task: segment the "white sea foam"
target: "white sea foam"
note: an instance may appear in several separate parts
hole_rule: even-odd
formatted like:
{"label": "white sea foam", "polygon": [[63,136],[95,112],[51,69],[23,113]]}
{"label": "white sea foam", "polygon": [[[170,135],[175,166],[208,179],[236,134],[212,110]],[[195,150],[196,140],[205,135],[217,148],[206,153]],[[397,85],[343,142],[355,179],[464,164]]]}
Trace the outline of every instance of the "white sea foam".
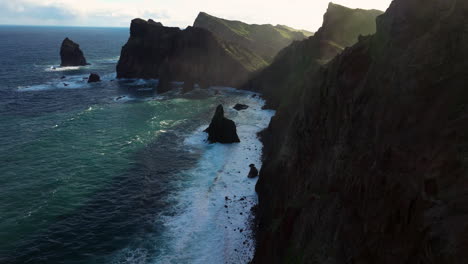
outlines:
{"label": "white sea foam", "polygon": [[18,89],[20,91],[36,91],[56,89],[75,89],[84,88],[88,86],[87,79],[83,79],[88,76],[86,75],[79,75],[75,76],[69,76],[64,79],[58,79],[52,80],[44,84],[35,85],[27,86],[19,86]]}
{"label": "white sea foam", "polygon": [[[60,79],[54,79],[43,84],[34,85],[28,86],[19,86],[17,91],[40,91],[44,90],[65,89],[74,89],[87,88],[94,84],[88,84],[88,79],[87,79],[89,75],[85,74],[86,75],[80,74],[82,75],[63,76],[66,78]],[[110,74],[102,75],[101,80],[104,81],[110,81],[115,79],[115,73]]]}
{"label": "white sea foam", "polygon": [[172,198],[176,201],[177,214],[164,217],[164,224],[166,231],[163,238],[169,245],[165,253],[157,258],[156,263],[246,263],[253,257],[254,247],[251,239],[252,235],[248,227],[248,220],[251,206],[258,202],[254,187],[257,179],[248,179],[249,164],[254,163],[260,169],[262,145],[257,137],[257,133],[268,126],[274,111],[260,110],[264,102],[257,98],[251,98],[250,93],[223,88],[216,88],[223,93],[246,93],[241,102],[250,106],[247,110],[238,112],[225,105],[226,116],[236,122],[241,144],[209,144],[205,141],[207,137],[203,130],[206,126],[201,127],[184,142],[187,147],[203,152],[202,157],[195,168],[183,172],[184,180],[180,184],[184,186],[183,190]]}
{"label": "white sea foam", "polygon": [[88,66],[70,66],[66,67],[56,66],[48,66],[45,70],[45,71],[50,72],[60,72],[71,71],[75,71]]}

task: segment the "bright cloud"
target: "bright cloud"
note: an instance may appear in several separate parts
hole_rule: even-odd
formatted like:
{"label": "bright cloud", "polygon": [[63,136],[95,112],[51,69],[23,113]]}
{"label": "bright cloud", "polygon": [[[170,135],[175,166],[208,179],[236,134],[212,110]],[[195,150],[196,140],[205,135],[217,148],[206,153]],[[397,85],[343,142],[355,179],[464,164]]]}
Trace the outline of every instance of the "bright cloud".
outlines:
{"label": "bright cloud", "polygon": [[[250,23],[257,23],[284,24],[289,26],[311,30],[315,30],[322,24],[322,17],[328,5],[329,0],[291,0],[287,1],[267,0],[238,0],[234,1],[210,0],[81,0],[0,0],[0,24],[57,25],[96,26],[128,26],[131,19],[138,17],[160,21],[166,25],[184,27],[191,25],[199,12],[203,11],[221,17],[240,20]],[[354,8],[375,9],[385,10],[392,0],[335,0],[332,2]]]}

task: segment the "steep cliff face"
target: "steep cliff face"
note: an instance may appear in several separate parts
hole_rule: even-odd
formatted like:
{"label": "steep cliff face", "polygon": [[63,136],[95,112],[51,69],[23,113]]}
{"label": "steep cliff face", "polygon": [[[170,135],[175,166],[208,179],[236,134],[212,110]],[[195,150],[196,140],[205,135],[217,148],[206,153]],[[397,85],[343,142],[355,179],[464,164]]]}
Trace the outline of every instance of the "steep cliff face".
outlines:
{"label": "steep cliff face", "polygon": [[250,73],[259,67],[255,61],[256,56],[243,49],[220,41],[210,32],[203,29],[190,27],[184,30],[177,28],[164,27],[160,23],[135,19],[131,23],[130,37],[127,43],[122,49],[121,56],[117,68],[117,78],[160,78],[162,73],[169,76],[171,81],[188,81],[196,83],[204,87],[211,85],[221,85],[237,87],[247,79]]}
{"label": "steep cliff face", "polygon": [[[292,118],[284,119],[281,114],[274,119],[264,137],[266,146],[265,159],[257,189],[259,196],[259,231],[255,263],[353,263],[367,264],[422,263],[466,263],[468,256],[468,119],[468,93],[466,86],[468,79],[468,2],[456,0],[394,0],[387,12],[377,19],[377,33],[371,37],[364,38],[321,69],[309,72],[296,107],[289,107]],[[279,140],[284,143],[279,147],[274,144]]]}
{"label": "steep cliff face", "polygon": [[281,51],[270,66],[259,72],[243,87],[245,88],[262,92],[267,101],[267,108],[278,108],[280,103],[286,105],[292,103],[291,97],[298,98],[297,89],[303,86],[306,74],[316,69],[329,61],[342,51],[357,42],[360,35],[367,35],[375,33],[376,28],[375,23],[376,16],[383,14],[383,11],[373,10],[351,9],[346,7],[330,3],[324,18],[323,25],[316,34],[306,40],[295,42],[293,44]]}
{"label": "steep cliff face", "polygon": [[293,41],[306,39],[306,34],[312,34],[309,32],[307,33],[284,26],[280,25],[276,26],[270,25],[251,25],[238,21],[234,21],[218,18],[205,13],[201,12],[196,19],[194,23],[194,27],[207,29],[225,41],[230,42],[247,49],[259,55],[268,63],[270,63],[280,50],[290,45]]}

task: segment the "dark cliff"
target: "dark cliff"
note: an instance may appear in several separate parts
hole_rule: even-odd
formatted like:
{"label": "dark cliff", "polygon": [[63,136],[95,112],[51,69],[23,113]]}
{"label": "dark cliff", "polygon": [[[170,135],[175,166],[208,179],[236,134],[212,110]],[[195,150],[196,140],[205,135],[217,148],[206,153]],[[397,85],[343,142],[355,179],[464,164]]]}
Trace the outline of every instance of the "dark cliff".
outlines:
{"label": "dark cliff", "polygon": [[360,35],[367,35],[375,33],[376,28],[375,21],[376,17],[382,14],[382,11],[374,10],[351,9],[346,7],[330,3],[324,18],[323,25],[314,36],[302,41],[297,41],[281,51],[270,66],[259,72],[244,86],[244,88],[262,92],[267,101],[267,108],[278,108],[280,104],[292,104],[291,97],[298,97],[296,89],[303,86],[305,75],[310,72],[331,60],[345,48],[350,46],[357,42]]}
{"label": "dark cliff", "polygon": [[[429,263],[468,263],[468,247],[468,126],[468,93],[466,87],[468,80],[468,1],[450,0],[394,0],[387,12],[377,19],[377,33],[371,37],[366,37],[324,66],[304,74],[305,84],[300,90],[296,105],[280,110],[263,136],[265,144],[265,158],[257,188],[259,199],[258,219],[259,225],[255,263],[358,263],[362,264]],[[280,112],[291,112],[287,120]],[[283,141],[281,147],[274,144]]]}
{"label": "dark cliff", "polygon": [[171,81],[187,81],[196,83],[204,87],[214,85],[237,87],[248,79],[251,72],[258,69],[255,59],[255,55],[239,47],[219,41],[212,33],[204,29],[190,27],[184,30],[177,28],[164,27],[159,23],[137,19],[131,22],[130,37],[127,43],[122,49],[121,56],[117,66],[117,78],[134,78],[155,79],[159,78],[162,72],[170,76]]}
{"label": "dark cliff", "polygon": [[81,49],[79,45],[68,38],[65,38],[62,43],[60,51],[61,61],[61,65],[62,67],[73,66],[83,66],[88,65],[88,64]]}
{"label": "dark cliff", "polygon": [[201,12],[196,19],[194,23],[194,27],[203,28],[212,32],[225,41],[230,42],[247,49],[259,55],[264,59],[266,63],[270,63],[280,50],[290,45],[294,41],[306,39],[306,34],[310,35],[310,32],[304,32],[280,25],[276,26],[265,24],[267,25],[253,25],[238,21],[234,21],[218,18],[205,13]]}

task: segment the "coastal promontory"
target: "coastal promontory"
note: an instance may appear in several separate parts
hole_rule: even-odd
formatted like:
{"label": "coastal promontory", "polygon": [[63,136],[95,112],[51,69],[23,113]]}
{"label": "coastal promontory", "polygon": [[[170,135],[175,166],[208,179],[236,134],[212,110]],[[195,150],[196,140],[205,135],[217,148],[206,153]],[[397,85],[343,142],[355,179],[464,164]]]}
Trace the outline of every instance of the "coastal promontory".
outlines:
{"label": "coastal promontory", "polygon": [[258,69],[258,57],[247,50],[229,43],[221,41],[210,31],[200,28],[189,27],[183,30],[173,27],[166,27],[151,20],[134,19],[131,24],[130,37],[127,43],[122,49],[121,56],[117,66],[117,78],[123,78],[164,79],[168,81],[186,81],[205,87],[216,85],[223,86],[238,87],[250,77],[251,72]]}

